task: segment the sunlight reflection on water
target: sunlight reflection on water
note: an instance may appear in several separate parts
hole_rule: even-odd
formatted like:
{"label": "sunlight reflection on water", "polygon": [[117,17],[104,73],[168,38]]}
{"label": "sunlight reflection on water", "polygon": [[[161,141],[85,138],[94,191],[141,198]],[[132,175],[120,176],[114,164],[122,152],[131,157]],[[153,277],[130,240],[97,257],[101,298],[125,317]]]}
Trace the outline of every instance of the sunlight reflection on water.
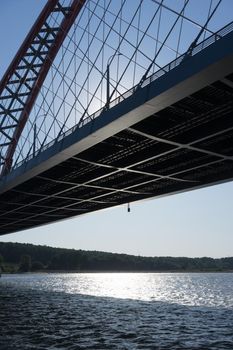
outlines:
{"label": "sunlight reflection on water", "polygon": [[233,299],[232,295],[233,285],[233,274],[229,273],[130,273],[83,273],[77,274],[35,274],[8,276],[4,276],[5,282],[19,286],[47,291],[63,292],[73,294],[82,294],[100,297],[111,297],[123,299],[130,299],[146,301],[163,301],[171,303],[176,303],[184,305],[202,306],[218,306],[233,307]]}
{"label": "sunlight reflection on water", "polygon": [[233,350],[233,274],[181,273],[104,273],[62,274],[40,274],[4,275],[0,280],[0,350],[42,349],[93,350],[134,350],[138,349],[155,350],[227,350]]}

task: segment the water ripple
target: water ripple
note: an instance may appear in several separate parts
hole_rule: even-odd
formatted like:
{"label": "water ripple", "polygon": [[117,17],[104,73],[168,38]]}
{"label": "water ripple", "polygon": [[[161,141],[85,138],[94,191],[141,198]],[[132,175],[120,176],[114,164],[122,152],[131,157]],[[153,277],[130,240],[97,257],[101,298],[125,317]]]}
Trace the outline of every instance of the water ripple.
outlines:
{"label": "water ripple", "polygon": [[[125,292],[125,277],[119,282],[119,276],[111,277],[118,279],[118,285],[122,286],[121,290],[115,291],[115,295],[120,293],[121,297],[111,297],[112,289],[104,291],[111,296],[100,295],[100,289],[96,289],[96,295],[91,295],[90,291],[91,275],[86,276],[85,287],[89,295],[80,294],[77,290],[82,289],[80,285],[82,278],[73,275],[58,275],[40,276],[30,275],[11,277],[4,277],[0,282],[0,323],[1,327],[0,342],[0,350],[27,349],[69,349],[93,349],[106,350],[114,349],[125,350],[144,349],[161,350],[165,349],[184,350],[205,349],[214,350],[233,349],[233,314],[232,299],[229,295],[229,289],[232,284],[232,278],[231,274],[207,277],[202,274],[198,276],[164,275],[159,277],[145,274],[128,274],[128,283],[127,296],[132,292],[134,297],[127,298]],[[143,279],[144,275],[143,285],[133,292],[132,288],[136,280]],[[217,288],[216,280],[225,278],[225,290],[222,286]],[[102,280],[103,284],[110,286],[109,276],[103,275]],[[97,276],[92,283],[96,286],[100,285],[101,276]],[[165,297],[162,298],[161,284],[163,284]],[[167,283],[154,283],[163,278]],[[139,290],[145,294],[139,298]],[[116,279],[112,284],[116,286]]]}

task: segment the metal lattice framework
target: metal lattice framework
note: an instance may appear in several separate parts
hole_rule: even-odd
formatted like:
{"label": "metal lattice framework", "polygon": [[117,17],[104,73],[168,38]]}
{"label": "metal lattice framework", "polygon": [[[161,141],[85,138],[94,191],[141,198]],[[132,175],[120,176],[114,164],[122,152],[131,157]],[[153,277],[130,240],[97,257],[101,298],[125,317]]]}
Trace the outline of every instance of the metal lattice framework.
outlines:
{"label": "metal lattice framework", "polygon": [[1,148],[0,209],[0,235],[57,221],[114,206],[149,198],[172,194],[232,180],[233,175],[233,3],[228,0],[115,0],[60,0],[48,2],[2,80],[0,97],[1,117],[0,141]]}
{"label": "metal lattice framework", "polygon": [[0,88],[0,148],[1,174],[5,175],[22,161],[26,161],[42,150],[45,145],[60,138],[62,134],[75,125],[80,124],[87,118],[91,118],[97,110],[111,107],[111,101],[115,98],[125,98],[128,90],[135,86],[140,88],[148,76],[165,66],[169,62],[186,52],[191,55],[193,49],[198,43],[212,35],[229,20],[226,16],[218,16],[220,8],[226,15],[229,11],[229,2],[222,0],[210,0],[202,2],[202,15],[198,10],[198,1],[189,0],[171,1],[159,0],[94,0],[49,0],[1,81]]}
{"label": "metal lattice framework", "polygon": [[[46,5],[21,47],[12,63],[6,72],[1,82],[0,89],[1,98],[0,115],[2,116],[0,124],[1,142],[0,147],[7,150],[1,153],[1,158],[3,161],[3,166],[2,173],[3,175],[9,171],[11,167],[15,150],[17,146],[18,142],[36,99],[51,65],[58,51],[70,28],[86,0],[75,1],[71,2],[69,6],[65,6],[65,1],[62,5],[58,0],[51,0]],[[56,14],[56,21],[52,18]]]}

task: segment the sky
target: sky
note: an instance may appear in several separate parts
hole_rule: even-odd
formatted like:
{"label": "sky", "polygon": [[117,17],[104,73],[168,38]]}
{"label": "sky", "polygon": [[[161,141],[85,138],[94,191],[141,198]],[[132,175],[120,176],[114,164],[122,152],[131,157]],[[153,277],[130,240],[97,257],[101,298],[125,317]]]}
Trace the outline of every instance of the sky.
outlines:
{"label": "sky", "polygon": [[[161,198],[144,201],[131,204],[131,212],[127,213],[127,206],[121,206],[85,215],[69,220],[7,235],[1,236],[0,241],[5,242],[13,242],[28,243],[78,249],[107,251],[112,252],[132,254],[144,256],[183,256],[196,257],[207,256],[216,257],[233,256],[233,182],[218,185]],[[1,77],[25,36],[39,13],[45,2],[44,0],[7,0],[0,0],[0,75]]]}

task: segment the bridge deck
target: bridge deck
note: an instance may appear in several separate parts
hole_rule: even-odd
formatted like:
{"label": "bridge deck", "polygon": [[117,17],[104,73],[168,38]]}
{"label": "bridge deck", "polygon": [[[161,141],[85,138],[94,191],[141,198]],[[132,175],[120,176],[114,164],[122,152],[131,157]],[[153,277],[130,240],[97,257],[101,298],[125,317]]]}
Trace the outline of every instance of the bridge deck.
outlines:
{"label": "bridge deck", "polygon": [[3,179],[0,188],[0,235],[36,226],[125,203],[180,192],[230,180],[233,178],[233,34],[229,33],[227,37],[223,38],[163,76],[141,89],[124,101],[110,110],[106,111],[94,121],[77,130],[49,148],[30,161],[13,171]]}

